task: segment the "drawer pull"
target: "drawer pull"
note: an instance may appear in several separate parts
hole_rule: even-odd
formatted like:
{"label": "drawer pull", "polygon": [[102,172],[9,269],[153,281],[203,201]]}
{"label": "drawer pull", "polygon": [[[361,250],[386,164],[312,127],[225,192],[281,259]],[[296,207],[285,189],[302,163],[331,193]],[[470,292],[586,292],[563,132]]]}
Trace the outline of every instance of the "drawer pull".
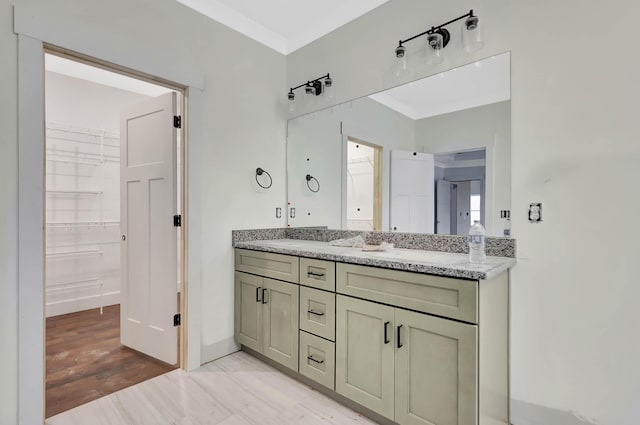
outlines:
{"label": "drawer pull", "polygon": [[313,356],[309,355],[307,358],[307,359],[312,361],[318,364],[320,364],[324,363],[324,360],[316,360]]}
{"label": "drawer pull", "polygon": [[402,348],[403,346],[403,344],[401,342],[401,329],[403,326],[404,325],[401,325],[397,326],[397,348]]}
{"label": "drawer pull", "polygon": [[268,302],[266,295],[267,288],[262,288],[262,304],[267,304]]}
{"label": "drawer pull", "polygon": [[387,320],[384,324],[384,344],[388,344],[390,341],[388,338],[388,325],[391,323],[388,321]]}
{"label": "drawer pull", "polygon": [[307,274],[308,277],[323,277],[326,275],[323,273],[317,273],[309,271]]}
{"label": "drawer pull", "polygon": [[322,313],[311,310],[308,310],[308,313],[318,316],[324,316],[325,314],[323,311]]}
{"label": "drawer pull", "polygon": [[261,302],[260,292],[262,288],[260,287],[256,287],[256,302]]}

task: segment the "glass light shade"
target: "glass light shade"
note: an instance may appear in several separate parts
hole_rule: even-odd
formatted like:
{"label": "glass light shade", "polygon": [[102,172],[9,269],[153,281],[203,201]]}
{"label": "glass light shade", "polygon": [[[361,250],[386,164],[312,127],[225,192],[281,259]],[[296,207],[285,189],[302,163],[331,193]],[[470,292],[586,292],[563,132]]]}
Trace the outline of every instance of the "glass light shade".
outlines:
{"label": "glass light shade", "polygon": [[469,17],[462,26],[462,32],[461,36],[462,44],[463,51],[470,53],[480,50],[484,46],[484,42],[482,38],[481,30],[481,26],[479,25],[479,21],[477,17]]}
{"label": "glass light shade", "polygon": [[334,97],[333,81],[331,84],[327,85],[328,84],[324,84],[323,91],[324,95],[328,100],[332,100]]}
{"label": "glass light shade", "polygon": [[438,33],[428,34],[427,42],[428,41],[426,48],[425,46],[426,64],[433,65],[442,63],[444,59],[443,52],[443,36]]}
{"label": "glass light shade", "polygon": [[394,76],[399,77],[406,74],[408,68],[407,63],[407,59],[406,55],[399,58],[396,58],[394,66]]}
{"label": "glass light shade", "polygon": [[288,103],[288,109],[289,113],[291,113],[295,112],[295,101],[293,100],[289,100]]}

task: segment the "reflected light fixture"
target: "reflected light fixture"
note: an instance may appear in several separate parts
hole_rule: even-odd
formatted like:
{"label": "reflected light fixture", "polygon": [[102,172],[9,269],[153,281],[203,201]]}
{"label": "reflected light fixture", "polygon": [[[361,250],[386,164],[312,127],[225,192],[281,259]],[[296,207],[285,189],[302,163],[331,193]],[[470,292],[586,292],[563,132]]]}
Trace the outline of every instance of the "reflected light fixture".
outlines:
{"label": "reflected light fixture", "polygon": [[407,57],[405,43],[423,36],[427,36],[426,53],[426,60],[428,64],[437,64],[442,63],[443,59],[442,51],[448,44],[451,38],[450,32],[445,27],[458,21],[465,19],[462,29],[462,47],[465,52],[473,52],[478,50],[484,46],[480,32],[479,19],[472,10],[470,12],[438,26],[435,26],[421,33],[408,38],[404,40],[400,40],[395,50],[396,59],[398,59],[396,67],[396,75],[400,74],[407,69],[406,61]]}
{"label": "reflected light fixture", "polygon": [[306,96],[316,96],[325,95],[329,99],[333,99],[333,81],[328,72],[327,74],[321,77],[308,81],[307,82],[291,88],[287,95],[289,103],[289,108],[290,112],[293,112],[293,107],[295,99],[295,91],[303,87],[304,87]]}

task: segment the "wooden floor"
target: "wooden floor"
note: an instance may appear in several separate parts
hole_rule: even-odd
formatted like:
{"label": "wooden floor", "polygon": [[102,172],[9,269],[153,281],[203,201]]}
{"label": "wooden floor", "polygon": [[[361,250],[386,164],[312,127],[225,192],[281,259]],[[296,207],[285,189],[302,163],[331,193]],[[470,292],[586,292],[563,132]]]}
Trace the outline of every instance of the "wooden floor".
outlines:
{"label": "wooden floor", "polygon": [[176,368],[120,345],[120,312],[119,305],[104,307],[104,312],[101,316],[98,309],[90,310],[47,318],[46,323],[46,418],[168,372]]}
{"label": "wooden floor", "polygon": [[238,352],[201,367],[193,372],[177,370],[121,391],[48,419],[45,425],[143,425],[167,425],[171,424],[190,425],[337,425],[376,424],[370,420],[243,352]]}

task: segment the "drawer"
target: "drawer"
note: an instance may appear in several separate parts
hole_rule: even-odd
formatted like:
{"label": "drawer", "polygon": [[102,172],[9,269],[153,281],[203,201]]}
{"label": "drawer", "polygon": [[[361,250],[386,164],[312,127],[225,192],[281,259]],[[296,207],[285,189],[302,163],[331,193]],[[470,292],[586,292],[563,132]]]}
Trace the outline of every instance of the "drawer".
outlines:
{"label": "drawer", "polygon": [[304,287],[300,287],[300,329],[301,329],[330,340],[335,341],[335,293],[326,292],[311,288]]}
{"label": "drawer", "polygon": [[335,262],[305,258],[300,258],[300,284],[303,285],[325,290],[335,292]]}
{"label": "drawer", "polygon": [[473,323],[477,323],[478,287],[478,282],[423,274],[341,263],[336,265],[337,292],[387,304]]}
{"label": "drawer", "polygon": [[300,346],[299,361],[299,373],[332,390],[335,388],[335,344],[331,342],[305,332],[300,330],[299,341]]}
{"label": "drawer", "polygon": [[235,249],[235,266],[236,270],[244,272],[276,279],[294,283],[298,283],[299,277],[299,257],[293,256],[241,249]]}

